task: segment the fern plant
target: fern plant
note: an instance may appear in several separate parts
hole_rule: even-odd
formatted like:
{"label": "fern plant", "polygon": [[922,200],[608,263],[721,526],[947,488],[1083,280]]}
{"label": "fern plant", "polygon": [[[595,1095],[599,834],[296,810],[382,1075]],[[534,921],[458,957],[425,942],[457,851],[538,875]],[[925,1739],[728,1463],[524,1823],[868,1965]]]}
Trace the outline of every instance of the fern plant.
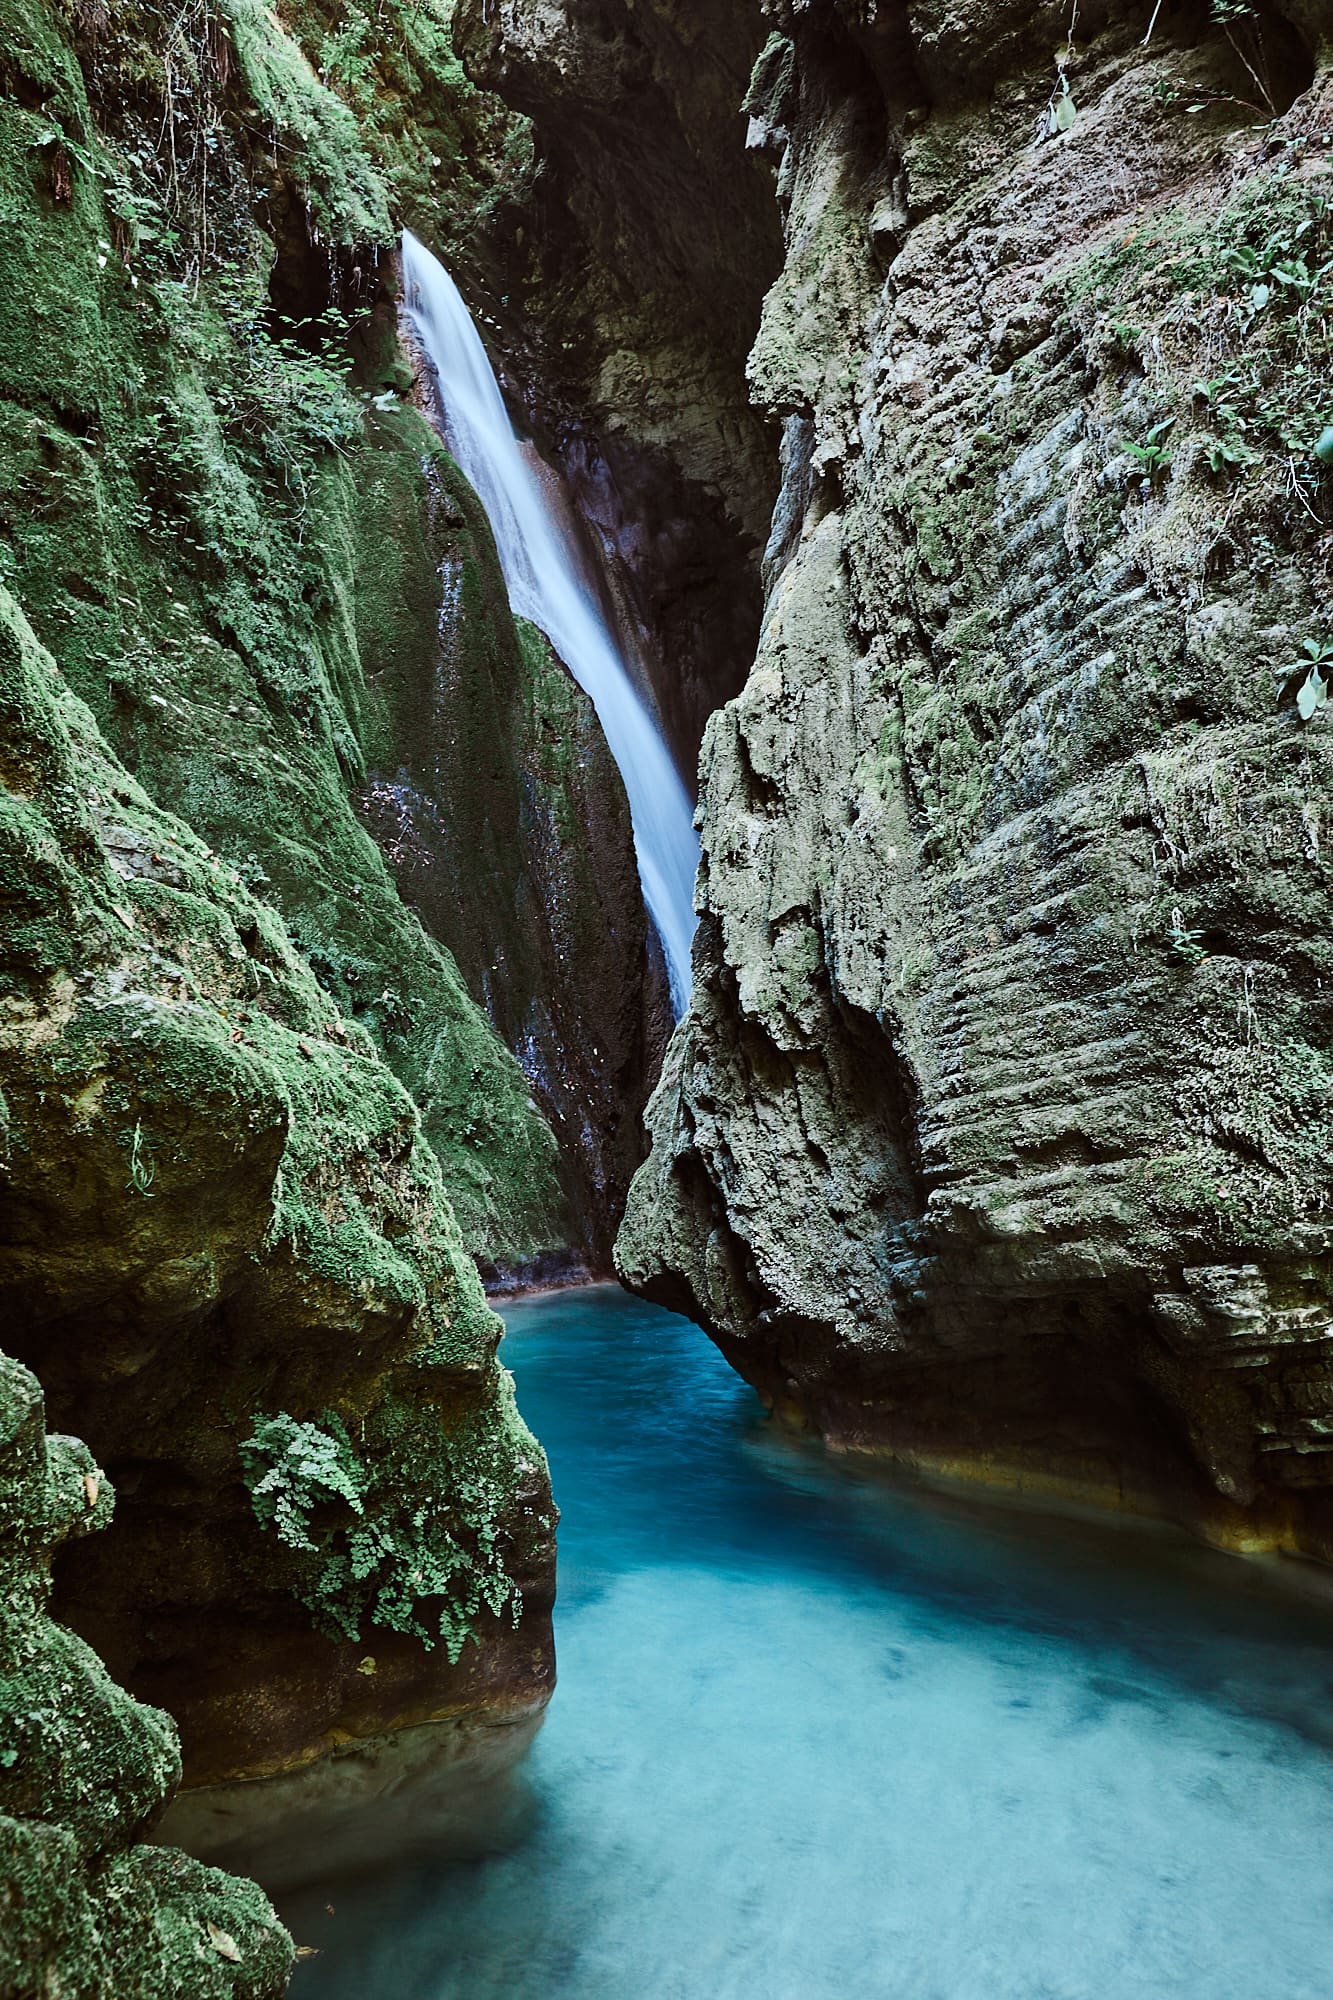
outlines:
{"label": "fern plant", "polygon": [[398,1416],[368,1420],[359,1451],[338,1414],[326,1410],[317,1424],[282,1413],[259,1419],[239,1450],[256,1517],[291,1553],[292,1588],[328,1637],[358,1641],[365,1622],[417,1638],[428,1651],[441,1640],[451,1661],[458,1659],[483,1610],[519,1621],[522,1605],[518,1587],[507,1572],[496,1522],[503,1496],[483,1464],[461,1473],[454,1467],[442,1435],[425,1410],[406,1426]]}

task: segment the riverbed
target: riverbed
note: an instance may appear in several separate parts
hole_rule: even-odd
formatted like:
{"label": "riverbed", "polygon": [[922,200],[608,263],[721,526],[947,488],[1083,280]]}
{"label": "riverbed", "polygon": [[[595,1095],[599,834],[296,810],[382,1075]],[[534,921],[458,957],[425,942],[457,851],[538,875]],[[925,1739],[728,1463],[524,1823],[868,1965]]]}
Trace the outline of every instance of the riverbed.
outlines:
{"label": "riverbed", "polygon": [[519,1787],[470,1854],[384,1854],[349,1878],[327,1879],[283,1906],[300,1942],[319,1949],[297,1969],[296,2000],[1028,2000],[1328,2000],[1333,1991],[1333,1612],[1295,1570],[1215,1555],[1162,1528],[1097,1518],[1067,1519],[911,1486],[779,1431],[697,1328],[605,1285],[516,1303],[505,1310],[521,1408],[549,1452],[560,1507],[559,1688]]}

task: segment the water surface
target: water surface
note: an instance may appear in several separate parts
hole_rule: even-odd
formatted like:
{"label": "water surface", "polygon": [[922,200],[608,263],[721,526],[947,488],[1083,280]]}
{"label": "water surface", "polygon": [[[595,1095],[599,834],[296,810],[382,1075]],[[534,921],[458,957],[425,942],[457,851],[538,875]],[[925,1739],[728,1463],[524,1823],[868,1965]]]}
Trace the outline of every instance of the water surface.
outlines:
{"label": "water surface", "polygon": [[1261,1566],[1212,1555],[1161,1530],[1044,1517],[905,1488],[778,1432],[697,1329],[606,1286],[510,1306],[506,1350],[525,1414],[547,1446],[561,1508],[559,1689],[527,1773],[528,1811],[497,1850],[471,1859],[383,1856],[383,1868],[288,1901],[284,1914],[320,1955],[298,1971],[297,2000],[1029,2000],[1331,2000],[1333,1981],[1333,1615]]}

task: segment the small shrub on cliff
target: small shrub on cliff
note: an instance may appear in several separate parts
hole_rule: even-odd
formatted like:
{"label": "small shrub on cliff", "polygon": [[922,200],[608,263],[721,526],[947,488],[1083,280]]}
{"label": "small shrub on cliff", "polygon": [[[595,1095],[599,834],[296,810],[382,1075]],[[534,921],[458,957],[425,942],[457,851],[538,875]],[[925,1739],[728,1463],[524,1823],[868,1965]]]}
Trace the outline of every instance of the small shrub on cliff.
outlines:
{"label": "small shrub on cliff", "polygon": [[1168,418],[1152,426],[1143,441],[1124,440],[1124,449],[1132,455],[1148,480],[1154,483],[1164,477],[1170,466],[1172,457],[1171,449],[1164,441],[1175,420]]}
{"label": "small shrub on cliff", "polygon": [[1304,647],[1304,657],[1294,662],[1288,672],[1288,681],[1295,675],[1302,675],[1296,698],[1298,712],[1303,722],[1310,722],[1318,710],[1328,704],[1329,682],[1333,675],[1333,646],[1324,641],[1306,640]]}
{"label": "small shrub on cliff", "polygon": [[1318,533],[1328,526],[1333,495],[1333,409],[1328,398],[1333,359],[1333,176],[1294,144],[1289,159],[1249,183],[1220,214],[1199,214],[1186,205],[1146,218],[1086,260],[1070,288],[1073,301],[1087,300],[1099,314],[1103,342],[1119,355],[1132,346],[1134,359],[1149,375],[1156,400],[1178,404],[1177,458],[1185,459],[1186,427],[1198,438],[1198,462],[1213,478],[1232,480],[1250,518],[1267,510],[1287,542],[1300,524]]}
{"label": "small shrub on cliff", "polygon": [[285,1412],[258,1420],[240,1452],[256,1518],[292,1553],[294,1591],[329,1638],[359,1641],[364,1621],[417,1638],[428,1651],[441,1639],[452,1662],[458,1659],[482,1609],[521,1616],[521,1595],[505,1568],[495,1521],[500,1502],[496,1481],[488,1478],[484,1455],[460,1474],[430,1410],[390,1408],[363,1422],[359,1451],[338,1415],[326,1410],[318,1423],[300,1421]]}

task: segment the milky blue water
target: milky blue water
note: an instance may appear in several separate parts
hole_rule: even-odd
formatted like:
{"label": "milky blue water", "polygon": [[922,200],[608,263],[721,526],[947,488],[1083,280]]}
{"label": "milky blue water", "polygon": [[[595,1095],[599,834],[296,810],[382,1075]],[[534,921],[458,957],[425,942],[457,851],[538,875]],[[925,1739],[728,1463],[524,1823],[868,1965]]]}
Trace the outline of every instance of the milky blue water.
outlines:
{"label": "milky blue water", "polygon": [[527,1811],[496,1850],[471,1859],[381,1856],[382,1867],[288,1902],[298,1937],[321,1950],[297,1975],[298,2000],[926,2000],[1329,2000],[1333,1992],[1333,1618],[1259,1566],[1209,1554],[1160,1530],[1063,1521],[904,1488],[777,1432],[698,1331],[604,1286],[509,1307],[506,1350],[526,1415],[547,1446],[561,1507],[559,1689],[529,1765]]}

